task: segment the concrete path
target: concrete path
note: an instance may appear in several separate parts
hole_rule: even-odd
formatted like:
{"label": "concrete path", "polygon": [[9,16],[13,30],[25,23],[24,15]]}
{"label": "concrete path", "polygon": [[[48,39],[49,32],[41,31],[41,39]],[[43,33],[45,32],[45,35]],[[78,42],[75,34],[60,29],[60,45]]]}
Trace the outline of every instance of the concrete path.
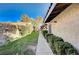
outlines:
{"label": "concrete path", "polygon": [[52,51],[48,44],[46,40],[43,36],[41,32],[40,31],[39,35],[37,47],[36,51],[36,55],[53,55]]}

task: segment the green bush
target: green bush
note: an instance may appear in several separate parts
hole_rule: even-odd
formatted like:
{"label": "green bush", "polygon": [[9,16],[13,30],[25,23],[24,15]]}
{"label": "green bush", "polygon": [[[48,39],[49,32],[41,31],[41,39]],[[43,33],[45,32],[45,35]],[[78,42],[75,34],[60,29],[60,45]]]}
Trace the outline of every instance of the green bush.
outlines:
{"label": "green bush", "polygon": [[[60,49],[55,46],[56,42],[58,45],[58,41],[64,42],[63,39],[56,36],[52,34],[46,34],[46,37],[47,41],[49,44],[54,54],[55,54],[59,53],[57,51],[60,50],[61,48]],[[57,48],[58,50],[56,51],[56,50]],[[62,52],[62,50],[60,51]],[[60,44],[61,44],[61,43],[60,42]],[[62,53],[62,54],[63,54],[64,53]]]}
{"label": "green bush", "polygon": [[44,38],[45,36],[48,32],[47,30],[46,30],[41,31],[43,32]]}
{"label": "green bush", "polygon": [[48,34],[48,32],[45,36],[45,37],[47,40],[47,42],[51,42],[54,43],[54,39],[56,41],[63,41],[64,43],[63,39],[52,34]]}
{"label": "green bush", "polygon": [[68,42],[64,42],[64,40],[63,39],[52,34],[47,33],[46,32],[45,37],[47,40],[47,41],[49,44],[54,54],[61,55],[77,55],[78,54],[76,49],[69,43]]}
{"label": "green bush", "polygon": [[53,34],[48,34],[48,32],[45,36],[45,37],[47,40],[47,42],[51,42],[52,38],[53,38]]}
{"label": "green bush", "polygon": [[62,41],[54,41],[54,46],[57,53],[55,54],[60,55],[64,55],[65,53],[65,52],[63,48],[64,42]]}
{"label": "green bush", "polygon": [[64,42],[64,44],[63,49],[64,49],[66,54],[69,55],[77,55],[78,53],[76,49],[69,43],[68,42]]}
{"label": "green bush", "polygon": [[56,50],[56,54],[60,55],[65,54],[63,47],[64,43],[63,39],[55,36],[54,37],[52,41],[52,44],[55,50]]}
{"label": "green bush", "polygon": [[47,41],[49,44],[54,54],[56,54],[56,49],[55,51],[54,43],[53,45],[55,38],[54,40],[55,36],[52,34],[48,34],[50,33],[46,34],[45,39],[46,37]]}
{"label": "green bush", "polygon": [[55,41],[60,41],[64,42],[64,40],[63,39],[59,37],[55,37]]}
{"label": "green bush", "polygon": [[52,41],[52,45],[55,45],[56,42],[61,42],[59,41],[64,42],[63,39],[55,36],[53,36],[51,43]]}

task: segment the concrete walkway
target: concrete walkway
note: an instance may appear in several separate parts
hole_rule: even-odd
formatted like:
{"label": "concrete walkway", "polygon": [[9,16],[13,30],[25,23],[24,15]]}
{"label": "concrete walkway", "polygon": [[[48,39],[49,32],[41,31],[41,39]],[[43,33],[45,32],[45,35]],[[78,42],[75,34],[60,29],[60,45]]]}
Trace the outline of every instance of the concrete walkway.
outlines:
{"label": "concrete walkway", "polygon": [[37,47],[36,51],[36,55],[53,55],[52,51],[48,44],[46,40],[43,36],[41,32],[40,31],[39,35]]}

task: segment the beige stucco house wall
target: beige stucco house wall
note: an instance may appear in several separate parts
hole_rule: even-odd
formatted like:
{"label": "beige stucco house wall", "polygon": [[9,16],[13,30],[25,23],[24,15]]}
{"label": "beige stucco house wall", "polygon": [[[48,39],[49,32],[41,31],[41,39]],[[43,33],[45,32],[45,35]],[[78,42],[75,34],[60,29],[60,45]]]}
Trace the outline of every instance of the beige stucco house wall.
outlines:
{"label": "beige stucco house wall", "polygon": [[[51,24],[51,31],[53,34],[63,38],[64,40],[65,41],[70,42],[75,48],[76,46],[76,50],[77,48],[79,52],[79,4],[72,4],[61,13],[50,22],[49,24]],[[53,22],[56,21],[57,21],[57,23]]]}

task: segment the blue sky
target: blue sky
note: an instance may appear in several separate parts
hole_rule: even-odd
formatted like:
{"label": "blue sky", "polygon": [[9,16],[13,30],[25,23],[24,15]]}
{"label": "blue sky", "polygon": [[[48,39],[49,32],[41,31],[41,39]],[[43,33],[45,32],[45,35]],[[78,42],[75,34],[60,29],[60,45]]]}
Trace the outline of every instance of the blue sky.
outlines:
{"label": "blue sky", "polygon": [[29,16],[29,17],[34,19],[38,16],[42,16],[44,18],[48,9],[50,5],[51,4],[45,3],[41,3],[43,4],[37,3],[38,4],[34,3],[3,3],[1,4],[0,2],[0,22],[16,22],[20,20],[20,16],[23,14],[25,14]]}

